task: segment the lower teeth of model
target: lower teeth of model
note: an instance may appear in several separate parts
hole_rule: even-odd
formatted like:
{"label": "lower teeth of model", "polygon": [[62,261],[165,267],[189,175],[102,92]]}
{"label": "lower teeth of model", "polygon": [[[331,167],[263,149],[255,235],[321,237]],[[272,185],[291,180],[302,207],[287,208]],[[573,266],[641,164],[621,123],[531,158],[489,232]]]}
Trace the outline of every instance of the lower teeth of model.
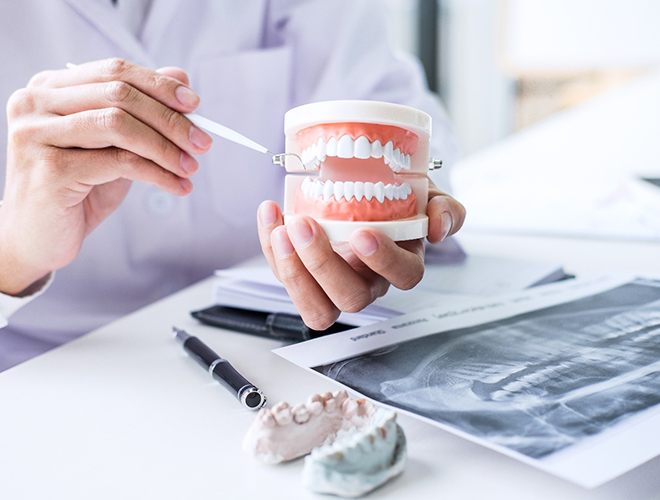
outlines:
{"label": "lower teeth of model", "polygon": [[348,181],[314,180],[307,178],[302,183],[301,188],[305,196],[316,199],[321,199],[327,201],[334,197],[337,201],[344,200],[349,201],[354,198],[360,202],[363,198],[369,201],[375,199],[382,203],[385,200],[402,200],[407,199],[412,192],[411,186],[407,183],[397,184],[385,184],[382,182],[371,183],[373,182]]}

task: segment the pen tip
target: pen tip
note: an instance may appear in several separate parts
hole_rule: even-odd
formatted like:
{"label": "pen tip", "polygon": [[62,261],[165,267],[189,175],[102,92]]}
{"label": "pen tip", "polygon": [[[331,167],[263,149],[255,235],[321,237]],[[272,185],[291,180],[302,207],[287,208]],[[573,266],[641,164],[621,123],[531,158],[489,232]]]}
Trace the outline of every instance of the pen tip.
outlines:
{"label": "pen tip", "polygon": [[175,327],[177,326],[172,326],[172,331],[175,338],[181,342],[183,342],[189,338],[191,336],[185,330]]}

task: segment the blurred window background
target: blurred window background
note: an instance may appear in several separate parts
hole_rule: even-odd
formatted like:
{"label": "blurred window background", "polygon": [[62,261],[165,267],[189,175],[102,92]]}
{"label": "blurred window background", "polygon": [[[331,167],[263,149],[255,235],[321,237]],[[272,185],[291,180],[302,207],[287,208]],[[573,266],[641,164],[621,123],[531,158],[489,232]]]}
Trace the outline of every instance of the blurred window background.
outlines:
{"label": "blurred window background", "polygon": [[424,65],[430,87],[439,94],[453,120],[462,155],[468,155],[488,146],[514,132],[529,126],[555,113],[578,105],[602,93],[627,83],[660,62],[660,3],[656,0],[385,0],[393,43],[397,48],[417,55]]}

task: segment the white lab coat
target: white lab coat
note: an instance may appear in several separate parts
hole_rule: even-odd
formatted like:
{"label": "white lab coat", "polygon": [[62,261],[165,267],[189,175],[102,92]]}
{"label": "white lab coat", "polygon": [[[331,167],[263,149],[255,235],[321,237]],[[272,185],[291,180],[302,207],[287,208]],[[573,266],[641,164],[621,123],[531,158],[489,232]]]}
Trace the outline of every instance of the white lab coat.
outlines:
{"label": "white lab coat", "polygon": [[[155,68],[171,64],[186,69],[201,100],[200,113],[236,129],[277,151],[283,148],[282,114],[292,106],[319,100],[354,98],[384,100],[417,106],[432,114],[434,121],[433,154],[449,160],[455,153],[446,118],[439,104],[427,93],[419,64],[394,54],[389,47],[378,0],[278,0],[154,0],[139,40],[126,28],[108,0],[22,0],[0,2],[0,34],[2,57],[0,68],[0,98],[5,102],[13,91],[24,86],[32,75],[42,70],[64,68],[65,64],[118,56]],[[211,152],[201,158],[201,170],[193,177],[194,192],[186,198],[173,197],[147,185],[135,184],[121,207],[88,237],[76,262],[58,272],[52,285],[44,294],[13,315],[8,327],[0,331],[0,371],[210,275],[217,267],[228,266],[259,252],[255,218],[257,204],[268,198],[282,200],[282,172],[266,157],[217,138]],[[15,307],[0,297],[0,316]],[[0,145],[5,157],[6,128],[0,125]],[[0,162],[0,187],[4,187],[4,165]]]}

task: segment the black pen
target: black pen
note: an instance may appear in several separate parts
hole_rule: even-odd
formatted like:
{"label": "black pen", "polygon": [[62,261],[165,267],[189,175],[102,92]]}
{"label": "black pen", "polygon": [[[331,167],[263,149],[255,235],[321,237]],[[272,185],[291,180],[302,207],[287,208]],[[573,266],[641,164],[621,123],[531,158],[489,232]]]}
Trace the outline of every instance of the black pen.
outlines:
{"label": "black pen", "polygon": [[262,407],[266,402],[266,397],[260,390],[241,375],[228,361],[217,354],[199,339],[176,327],[172,327],[176,339],[181,342],[185,351],[189,354],[213,376],[217,380],[231,391],[244,406],[252,410],[256,410]]}

